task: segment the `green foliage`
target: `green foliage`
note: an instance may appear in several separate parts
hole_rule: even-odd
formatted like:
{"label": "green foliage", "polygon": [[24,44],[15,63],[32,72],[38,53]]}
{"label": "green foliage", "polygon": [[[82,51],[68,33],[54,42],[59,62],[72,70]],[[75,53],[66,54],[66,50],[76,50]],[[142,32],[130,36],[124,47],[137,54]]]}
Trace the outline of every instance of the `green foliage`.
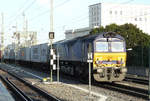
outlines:
{"label": "green foliage", "polygon": [[[128,54],[127,63],[128,65],[132,65],[133,63],[134,67],[136,65],[140,66],[138,65],[143,65],[148,66],[148,48],[150,44],[150,35],[149,35],[145,33],[143,33],[143,31],[136,27],[138,26],[131,24],[126,24],[122,25],[110,24],[112,25],[107,25],[104,29],[104,27],[97,28],[92,30],[91,33],[92,34],[97,34],[102,32],[106,32],[110,31],[115,32],[119,34],[123,37],[125,38],[126,44],[126,48],[129,49],[127,48],[132,48],[132,51],[129,51]],[[142,62],[143,60],[144,62],[144,63]]]}
{"label": "green foliage", "polygon": [[122,25],[110,24],[112,25],[108,25],[104,28],[105,27],[96,28],[91,31],[91,34],[97,34],[101,32],[106,32],[110,31],[115,32],[119,34],[123,37],[125,38],[127,46],[127,48],[132,48],[138,46],[149,46],[150,40],[150,36],[147,34],[142,32],[142,30],[141,30],[134,25],[132,24],[126,24]]}

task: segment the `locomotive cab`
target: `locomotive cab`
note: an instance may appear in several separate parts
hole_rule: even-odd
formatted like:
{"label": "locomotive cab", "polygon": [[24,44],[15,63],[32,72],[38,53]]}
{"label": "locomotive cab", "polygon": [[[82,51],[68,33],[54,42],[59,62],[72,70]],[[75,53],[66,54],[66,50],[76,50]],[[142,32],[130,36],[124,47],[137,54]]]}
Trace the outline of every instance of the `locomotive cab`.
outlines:
{"label": "locomotive cab", "polygon": [[111,32],[110,32],[99,36],[99,37],[95,39],[94,44],[94,56],[93,67],[94,71],[93,75],[95,80],[100,81],[122,81],[124,78],[127,71],[126,67],[126,53],[125,42],[123,38],[121,36]]}

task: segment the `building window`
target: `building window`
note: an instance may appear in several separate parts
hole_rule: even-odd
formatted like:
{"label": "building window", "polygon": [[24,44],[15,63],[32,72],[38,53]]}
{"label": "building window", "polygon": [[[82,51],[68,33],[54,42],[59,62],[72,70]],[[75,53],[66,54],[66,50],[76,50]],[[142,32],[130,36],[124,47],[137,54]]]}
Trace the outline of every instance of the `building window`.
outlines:
{"label": "building window", "polygon": [[142,21],[142,18],[139,18],[140,21]]}
{"label": "building window", "polygon": [[120,15],[122,15],[122,11],[120,11]]}
{"label": "building window", "polygon": [[135,18],[135,21],[137,21],[137,18]]}
{"label": "building window", "polygon": [[112,14],[112,11],[110,11],[110,14]]}
{"label": "building window", "polygon": [[116,16],[117,15],[117,11],[115,11]]}

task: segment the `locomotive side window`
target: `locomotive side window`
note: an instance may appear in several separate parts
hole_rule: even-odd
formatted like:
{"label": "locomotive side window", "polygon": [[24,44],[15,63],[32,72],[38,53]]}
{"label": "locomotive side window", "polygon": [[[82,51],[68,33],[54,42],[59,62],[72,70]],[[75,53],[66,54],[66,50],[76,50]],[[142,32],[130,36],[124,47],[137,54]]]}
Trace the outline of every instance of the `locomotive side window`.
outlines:
{"label": "locomotive side window", "polygon": [[99,52],[108,52],[108,42],[103,42],[97,41],[96,44],[96,51]]}

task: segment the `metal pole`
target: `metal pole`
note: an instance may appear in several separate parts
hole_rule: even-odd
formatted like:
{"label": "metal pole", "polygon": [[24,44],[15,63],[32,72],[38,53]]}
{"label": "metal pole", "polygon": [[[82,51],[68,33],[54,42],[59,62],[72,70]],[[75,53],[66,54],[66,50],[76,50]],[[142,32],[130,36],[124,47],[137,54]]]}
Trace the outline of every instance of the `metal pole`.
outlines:
{"label": "metal pole", "polygon": [[59,82],[59,54],[58,52],[57,61],[57,82]]}
{"label": "metal pole", "polygon": [[53,0],[51,0],[50,5],[50,31],[53,32]]}
{"label": "metal pole", "polygon": [[[17,21],[16,23],[16,34],[14,38],[15,39],[14,42],[16,40],[17,36]],[[15,45],[15,67],[16,65],[16,43]]]}
{"label": "metal pole", "polygon": [[150,101],[150,46],[149,48],[149,80],[148,93],[148,100]]}
{"label": "metal pole", "polygon": [[[53,0],[51,0],[50,5],[50,31],[53,32]],[[52,79],[54,78],[52,77],[53,75],[52,76],[53,72],[52,68],[50,68],[51,70],[51,83],[53,80]],[[51,51],[52,49],[52,41],[54,40],[50,39]]]}
{"label": "metal pole", "polygon": [[141,51],[142,55],[142,69],[143,67],[143,44],[142,47],[142,51],[141,49],[142,53]]}
{"label": "metal pole", "polygon": [[23,12],[23,32],[25,35],[25,45],[24,43],[23,47],[26,47],[26,41],[27,39],[26,34],[27,36],[26,29],[26,19],[25,12]]}
{"label": "metal pole", "polygon": [[89,97],[91,97],[91,62],[89,62]]}
{"label": "metal pole", "polygon": [[16,49],[15,38],[15,34],[14,36],[14,40],[13,38],[14,42],[14,48],[15,60],[15,67],[16,65]]}

